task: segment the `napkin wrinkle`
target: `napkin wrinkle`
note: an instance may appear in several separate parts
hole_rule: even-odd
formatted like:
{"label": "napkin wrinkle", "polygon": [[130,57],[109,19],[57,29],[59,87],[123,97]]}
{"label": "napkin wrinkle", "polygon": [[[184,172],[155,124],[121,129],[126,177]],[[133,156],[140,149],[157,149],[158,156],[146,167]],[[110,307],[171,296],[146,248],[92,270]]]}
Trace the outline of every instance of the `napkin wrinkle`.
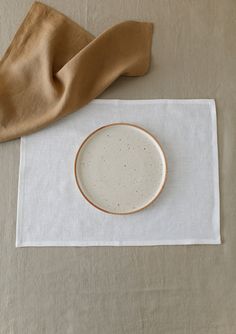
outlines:
{"label": "napkin wrinkle", "polygon": [[49,6],[35,1],[15,35],[9,47],[0,61],[0,142],[10,140],[36,131],[80,108],[102,93],[109,85],[121,75],[130,76],[138,76],[143,75],[149,70],[153,28],[153,24],[148,22],[126,21],[117,24],[109,28],[96,37],[66,16]]}

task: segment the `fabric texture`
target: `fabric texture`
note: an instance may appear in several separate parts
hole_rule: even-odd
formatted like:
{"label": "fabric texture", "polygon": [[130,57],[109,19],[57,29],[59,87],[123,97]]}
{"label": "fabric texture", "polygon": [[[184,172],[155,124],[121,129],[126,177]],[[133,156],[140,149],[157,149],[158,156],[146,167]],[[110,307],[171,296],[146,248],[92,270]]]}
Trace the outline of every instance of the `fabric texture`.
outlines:
{"label": "fabric texture", "polygon": [[146,22],[126,21],[113,26],[96,37],[91,34],[59,12],[44,4],[37,2],[32,5],[29,12],[0,63],[0,142],[10,140],[35,131],[76,110],[86,104],[101,93],[115,80],[120,76],[135,76],[144,75],[149,67],[153,24]]}
{"label": "fabric texture", "polygon": [[[116,247],[35,247],[15,248],[17,191],[20,148],[20,139],[0,144],[0,334],[125,334],[236,334],[236,268],[235,264],[236,246],[236,153],[236,96],[235,92],[236,70],[236,45],[235,41],[236,21],[236,0],[217,1],[211,0],[200,0],[196,1],[176,0],[169,1],[157,0],[136,1],[98,0],[79,1],[75,0],[44,0],[62,11],[97,35],[105,29],[122,20],[146,20],[154,23],[155,31],[153,38],[151,67],[147,76],[136,78],[119,77],[102,95],[102,99],[177,99],[187,99],[215,98],[217,112],[220,177],[221,232],[222,244],[217,246],[198,245],[188,246]],[[32,0],[11,1],[0,0],[0,52],[2,56]]]}
{"label": "fabric texture", "polygon": [[[169,245],[192,244],[220,244],[219,189],[216,113],[214,100],[95,100],[81,109],[80,113],[75,113],[45,129],[21,139],[21,156],[19,182],[16,246],[80,246]],[[135,124],[147,129],[160,141],[167,159],[168,171],[167,182],[159,197],[152,205],[141,211],[133,214],[120,216],[104,213],[90,205],[81,194],[76,184],[74,172],[74,161],[78,148],[86,137],[97,128],[113,122],[126,122]]]}

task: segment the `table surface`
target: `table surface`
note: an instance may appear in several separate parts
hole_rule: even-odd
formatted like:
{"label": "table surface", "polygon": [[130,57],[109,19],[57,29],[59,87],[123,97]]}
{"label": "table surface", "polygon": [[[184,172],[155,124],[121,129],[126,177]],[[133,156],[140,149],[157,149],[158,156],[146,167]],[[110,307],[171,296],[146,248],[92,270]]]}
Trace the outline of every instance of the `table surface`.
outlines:
{"label": "table surface", "polygon": [[[230,334],[236,332],[236,268],[235,264],[236,244],[236,184],[234,175],[236,168],[236,96],[235,92],[236,74],[236,46],[235,42],[236,20],[236,0],[171,0],[128,0],[88,0],[84,1],[72,0],[44,1],[53,6],[79,23],[93,34],[97,35],[115,23],[130,19],[150,21],[154,23],[152,62],[149,73],[145,77],[119,79],[99,97],[106,98],[137,99],[166,98],[215,98],[217,107],[220,166],[221,216],[221,231],[224,244],[217,246],[184,246],[73,248],[15,248],[15,233],[20,140],[12,141],[0,145],[0,334],[28,334],[54,333],[67,334],[100,334],[137,333],[154,334]],[[4,52],[31,5],[31,1],[0,0],[0,54]]]}

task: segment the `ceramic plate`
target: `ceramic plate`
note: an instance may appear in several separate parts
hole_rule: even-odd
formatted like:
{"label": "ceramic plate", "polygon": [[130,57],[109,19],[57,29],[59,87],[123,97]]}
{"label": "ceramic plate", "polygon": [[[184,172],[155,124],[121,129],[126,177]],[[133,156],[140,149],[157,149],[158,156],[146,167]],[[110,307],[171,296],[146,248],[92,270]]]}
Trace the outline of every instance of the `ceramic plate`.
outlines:
{"label": "ceramic plate", "polygon": [[75,161],[75,175],[77,184],[83,196],[96,208],[108,213],[117,214],[127,214],[136,212],[146,207],[154,201],[162,190],[165,182],[167,171],[165,156],[157,140],[149,133],[145,130],[135,125],[126,123],[113,123],[98,129],[92,133],[84,140],[77,153]]}

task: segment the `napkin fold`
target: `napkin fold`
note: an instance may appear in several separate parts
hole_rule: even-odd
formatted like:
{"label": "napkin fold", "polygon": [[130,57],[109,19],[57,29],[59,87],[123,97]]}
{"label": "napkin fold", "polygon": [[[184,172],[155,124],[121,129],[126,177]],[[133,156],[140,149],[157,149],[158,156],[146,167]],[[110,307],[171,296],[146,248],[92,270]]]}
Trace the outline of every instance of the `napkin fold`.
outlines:
{"label": "napkin fold", "polygon": [[0,142],[10,140],[31,133],[80,108],[99,95],[115,80],[121,75],[130,76],[144,75],[149,69],[153,27],[152,23],[146,22],[126,21],[115,25],[108,29],[97,37],[94,36],[67,17],[56,10],[42,3],[35,2],[23,22],[6,52],[0,62]]}

